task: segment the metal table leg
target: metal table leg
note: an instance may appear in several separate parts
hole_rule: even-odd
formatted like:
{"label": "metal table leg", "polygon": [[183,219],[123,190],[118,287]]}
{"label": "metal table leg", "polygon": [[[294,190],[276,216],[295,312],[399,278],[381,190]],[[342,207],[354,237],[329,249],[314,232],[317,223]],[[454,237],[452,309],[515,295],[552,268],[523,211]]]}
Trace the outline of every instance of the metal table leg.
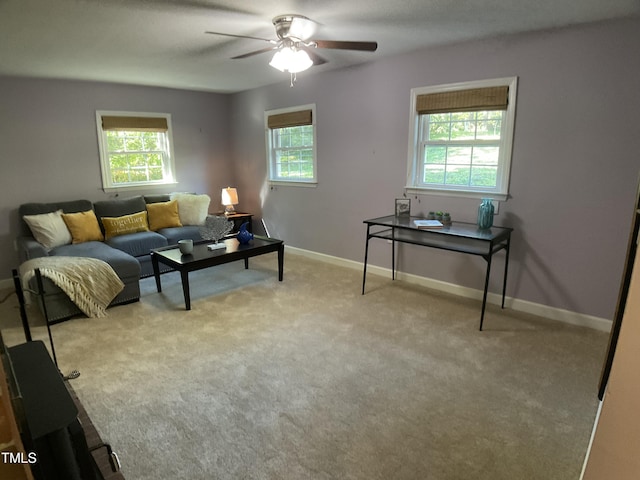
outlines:
{"label": "metal table leg", "polygon": [[485,282],[484,289],[483,297],[481,314],[479,330],[482,331],[483,325],[484,316],[485,312],[487,295],[489,283],[491,264],[493,252],[492,251],[492,244],[489,254],[484,258],[487,262],[487,266]]}
{"label": "metal table leg", "polygon": [[32,341],[32,337],[29,324],[25,306],[25,299],[24,294],[18,272],[15,268],[12,272],[16,294],[18,298],[19,304],[20,314],[24,332],[26,341],[28,342]]}
{"label": "metal table leg", "polygon": [[503,280],[503,285],[502,300],[501,307],[504,309],[507,280],[508,266],[509,261],[510,243],[510,235],[508,236],[505,248],[505,266]]}
{"label": "metal table leg", "polygon": [[395,251],[396,247],[395,236],[395,229],[393,228],[391,229],[392,235],[392,280],[395,280],[395,271],[396,273],[395,260],[396,256]]}
{"label": "metal table leg", "polygon": [[368,250],[370,235],[369,237],[370,229],[370,225],[367,225],[367,231],[365,247],[364,265],[363,270],[362,292],[362,295],[364,295],[365,291],[366,274],[368,257]]}

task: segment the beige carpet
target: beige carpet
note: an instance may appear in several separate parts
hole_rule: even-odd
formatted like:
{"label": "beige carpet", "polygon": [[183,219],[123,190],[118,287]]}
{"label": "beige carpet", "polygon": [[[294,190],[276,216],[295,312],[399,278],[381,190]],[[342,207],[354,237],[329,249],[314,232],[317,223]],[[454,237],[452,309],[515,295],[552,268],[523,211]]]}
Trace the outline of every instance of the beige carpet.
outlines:
{"label": "beige carpet", "polygon": [[[82,375],[72,383],[101,434],[119,453],[127,480],[282,479],[576,480],[579,476],[597,406],[597,384],[608,335],[489,306],[483,332],[477,331],[480,303],[369,275],[366,295],[360,295],[361,272],[286,254],[284,283],[277,282],[276,254],[253,259],[247,272],[241,262],[192,274],[192,311],[184,311],[179,274],[163,275],[163,294],[156,293],[153,279],[142,280],[143,297],[139,303],[112,308],[107,319],[78,318],[52,327],[61,370],[79,369]],[[23,341],[13,298],[1,305],[3,333],[9,344]],[[41,327],[35,329],[41,339],[46,331]]]}

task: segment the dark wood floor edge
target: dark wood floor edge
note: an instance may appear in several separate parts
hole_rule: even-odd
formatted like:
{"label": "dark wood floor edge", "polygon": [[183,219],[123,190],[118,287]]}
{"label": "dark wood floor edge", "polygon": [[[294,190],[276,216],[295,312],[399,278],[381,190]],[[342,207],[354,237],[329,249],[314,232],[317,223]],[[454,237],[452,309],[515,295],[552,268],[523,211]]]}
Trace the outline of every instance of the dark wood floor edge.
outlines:
{"label": "dark wood floor edge", "polygon": [[[68,379],[65,383],[78,410],[78,418],[83,428],[88,446],[90,450],[95,447],[101,445],[103,441],[81,402]],[[99,448],[91,452],[96,464],[104,479],[105,480],[125,480],[125,477],[119,472],[113,472],[110,464],[108,452],[106,448]]]}

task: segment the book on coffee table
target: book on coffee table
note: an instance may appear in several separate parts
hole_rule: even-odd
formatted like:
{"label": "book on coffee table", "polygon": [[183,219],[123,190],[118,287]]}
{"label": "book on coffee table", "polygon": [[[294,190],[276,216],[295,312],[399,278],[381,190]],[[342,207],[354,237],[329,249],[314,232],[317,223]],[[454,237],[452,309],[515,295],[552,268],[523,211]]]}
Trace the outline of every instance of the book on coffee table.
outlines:
{"label": "book on coffee table", "polygon": [[424,219],[426,220],[414,220],[413,222],[415,226],[419,229],[425,229],[442,228],[444,224],[437,220],[428,220]]}

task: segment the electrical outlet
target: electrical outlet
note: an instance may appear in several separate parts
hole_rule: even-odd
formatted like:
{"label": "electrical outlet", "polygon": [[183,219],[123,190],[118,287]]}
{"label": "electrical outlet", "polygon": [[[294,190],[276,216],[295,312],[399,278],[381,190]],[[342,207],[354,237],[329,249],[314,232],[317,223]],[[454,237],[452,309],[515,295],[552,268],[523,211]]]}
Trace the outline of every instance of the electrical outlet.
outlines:
{"label": "electrical outlet", "polygon": [[497,215],[499,212],[499,204],[500,202],[496,200],[492,200],[492,203],[494,207],[494,215]]}

